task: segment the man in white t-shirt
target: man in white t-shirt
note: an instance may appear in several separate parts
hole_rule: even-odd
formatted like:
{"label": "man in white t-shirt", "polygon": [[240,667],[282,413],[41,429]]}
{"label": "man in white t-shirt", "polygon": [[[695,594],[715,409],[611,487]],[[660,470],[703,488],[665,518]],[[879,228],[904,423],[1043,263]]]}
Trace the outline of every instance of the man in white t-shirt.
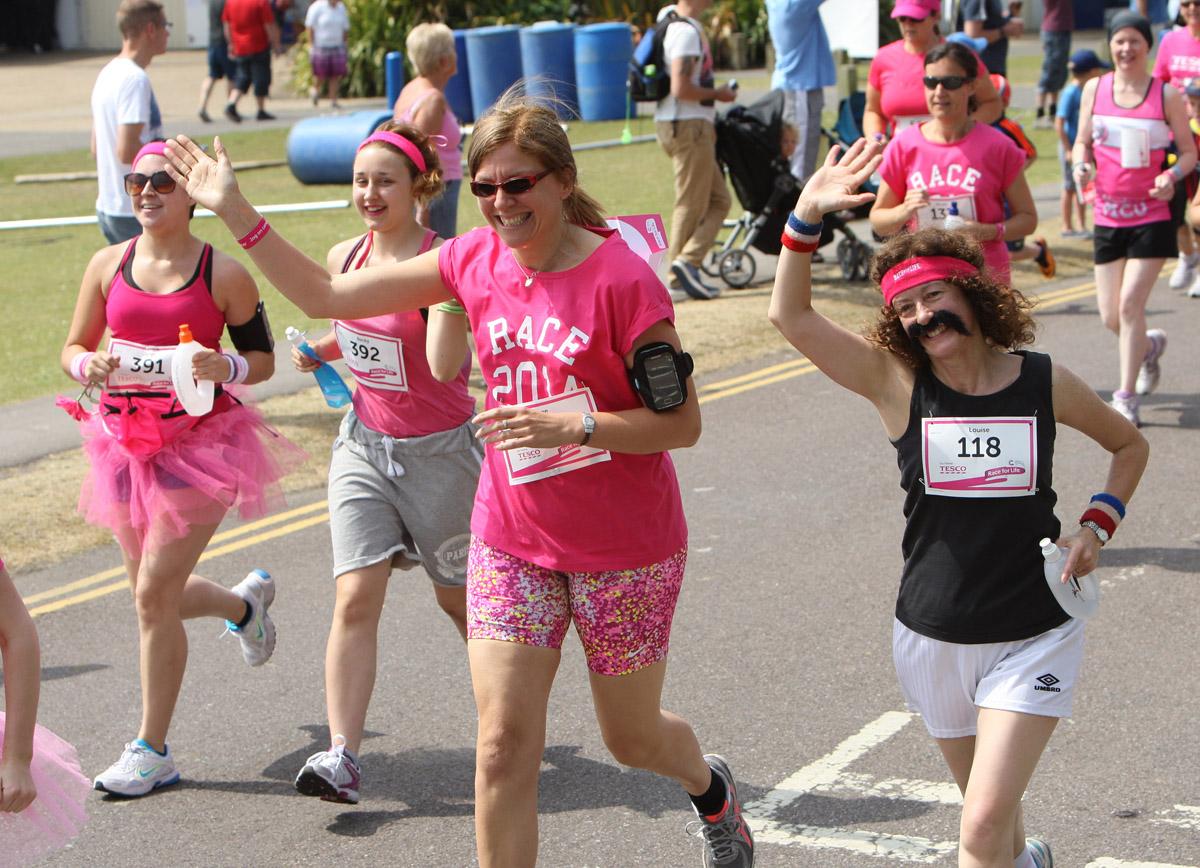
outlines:
{"label": "man in white t-shirt", "polygon": [[714,88],[712,50],[697,18],[711,5],[712,0],[682,0],[660,12],[659,21],[673,12],[681,19],[668,25],[663,41],[664,61],[670,66],[670,93],[656,104],[655,115],[657,140],[673,161],[675,202],[669,235],[673,286],[700,300],[719,296],[719,289],[702,282],[700,267],[714,242],[732,202],[715,151],[714,101],[732,102],[736,93],[728,87]]}
{"label": "man in white t-shirt", "polygon": [[307,9],[305,21],[310,47],[310,59],[315,85],[309,90],[313,105],[317,106],[322,87],[327,92],[332,108],[338,108],[338,87],[347,70],[347,51],[346,40],[350,25],[347,8],[341,0],[315,0]]}
{"label": "man in white t-shirt", "polygon": [[96,160],[99,191],[96,206],[100,229],[111,245],[141,234],[141,228],[134,215],[131,198],[124,191],[124,176],[131,171],[131,162],[143,144],[162,135],[162,118],[145,69],[154,57],[166,52],[171,24],[167,21],[162,3],[157,0],[122,0],[117,13],[117,24],[122,36],[122,51],[102,69],[96,80],[91,97],[92,123],[91,150]]}

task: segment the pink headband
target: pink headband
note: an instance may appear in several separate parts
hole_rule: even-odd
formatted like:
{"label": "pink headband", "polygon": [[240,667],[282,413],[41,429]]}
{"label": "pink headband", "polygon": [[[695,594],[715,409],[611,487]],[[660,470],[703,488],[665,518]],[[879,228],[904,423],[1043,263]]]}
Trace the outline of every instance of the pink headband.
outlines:
{"label": "pink headband", "polygon": [[152,141],[142,146],[135,156],[131,164],[131,168],[136,165],[141,158],[148,155],[155,155],[166,156],[165,147],[165,142],[159,141]]}
{"label": "pink headband", "polygon": [[387,143],[397,148],[411,160],[422,175],[426,172],[425,160],[417,146],[401,135],[388,131],[376,131],[366,138],[359,146],[357,150],[360,151],[369,144],[373,142],[382,142]]}
{"label": "pink headband", "polygon": [[979,270],[966,261],[951,256],[929,256],[909,258],[893,266],[883,277],[880,284],[885,304],[890,304],[897,295],[913,287],[939,280],[977,274]]}

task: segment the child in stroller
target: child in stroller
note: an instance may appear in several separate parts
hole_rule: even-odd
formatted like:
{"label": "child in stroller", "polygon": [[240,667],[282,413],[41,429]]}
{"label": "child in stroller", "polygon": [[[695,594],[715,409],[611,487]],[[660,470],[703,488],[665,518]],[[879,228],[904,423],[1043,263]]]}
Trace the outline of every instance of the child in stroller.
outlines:
{"label": "child in stroller", "polygon": [[[787,219],[799,196],[801,185],[791,174],[783,149],[785,130],[783,115],[784,98],[782,92],[775,90],[749,106],[736,105],[716,119],[716,145],[718,159],[727,171],[738,199],[747,212],[730,225],[732,230],[712,256],[715,271],[705,268],[708,274],[718,274],[730,287],[741,288],[751,284],[757,264],[749,249],[751,245],[765,254],[778,255],[781,249],[780,237]],[[838,245],[838,260],[844,279],[865,281],[872,249],[857,238],[842,215],[826,215],[822,246],[832,240],[835,231],[844,235]]]}

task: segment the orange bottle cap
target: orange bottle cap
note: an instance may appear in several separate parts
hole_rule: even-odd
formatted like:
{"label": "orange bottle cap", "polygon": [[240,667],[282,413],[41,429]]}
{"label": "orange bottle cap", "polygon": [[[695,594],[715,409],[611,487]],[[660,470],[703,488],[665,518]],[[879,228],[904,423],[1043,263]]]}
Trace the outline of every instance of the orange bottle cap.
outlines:
{"label": "orange bottle cap", "polygon": [[189,324],[184,323],[179,326],[179,343],[185,343],[193,341],[193,337],[191,333]]}

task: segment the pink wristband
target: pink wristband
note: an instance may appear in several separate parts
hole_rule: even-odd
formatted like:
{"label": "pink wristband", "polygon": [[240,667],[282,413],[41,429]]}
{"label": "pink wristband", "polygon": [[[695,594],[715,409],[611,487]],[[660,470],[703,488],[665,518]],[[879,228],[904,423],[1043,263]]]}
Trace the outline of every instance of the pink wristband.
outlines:
{"label": "pink wristband", "polygon": [[88,363],[95,353],[85,351],[79,353],[72,358],[69,367],[71,377],[82,384],[87,384],[89,379],[84,371]]}
{"label": "pink wristband", "polygon": [[249,250],[268,234],[270,227],[265,218],[261,217],[258,224],[247,234],[238,240],[239,245],[245,250]]}

